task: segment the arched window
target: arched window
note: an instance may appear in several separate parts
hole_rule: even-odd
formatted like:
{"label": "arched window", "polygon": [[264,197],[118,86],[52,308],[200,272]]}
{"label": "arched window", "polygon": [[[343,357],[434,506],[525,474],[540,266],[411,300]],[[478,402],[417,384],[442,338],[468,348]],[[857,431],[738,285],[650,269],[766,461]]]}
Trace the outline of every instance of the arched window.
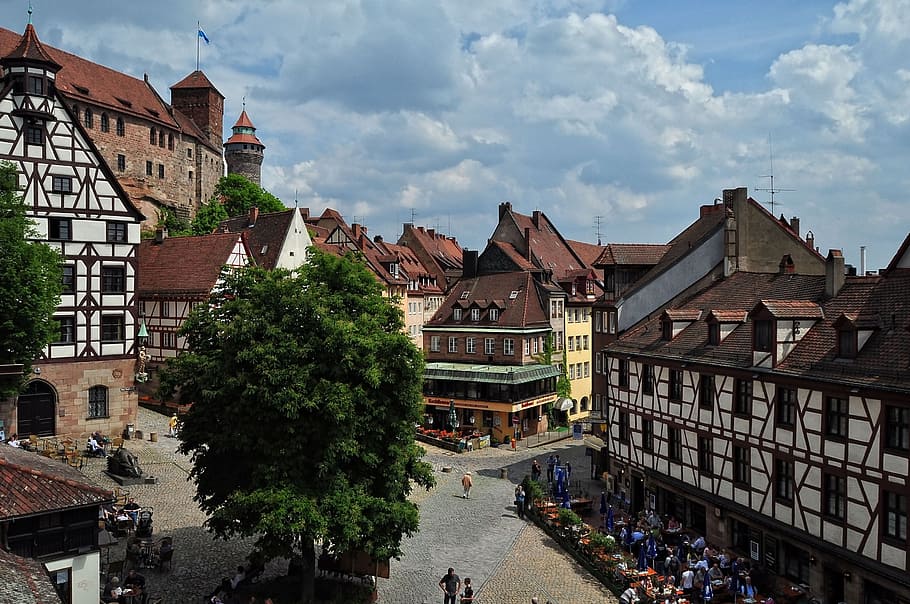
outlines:
{"label": "arched window", "polygon": [[164,132],[165,131],[161,130],[158,135],[158,146],[163,148],[165,139]]}
{"label": "arched window", "polygon": [[84,126],[87,128],[93,128],[93,113],[90,108],[86,108],[84,114]]}
{"label": "arched window", "polygon": [[169,133],[168,136],[168,146],[169,150],[174,150],[174,137],[173,133]]}
{"label": "arched window", "polygon": [[102,113],[101,116],[100,122],[101,132],[109,132],[109,117],[107,113]]}
{"label": "arched window", "polygon": [[119,136],[125,136],[125,129],[124,120],[119,116],[116,121],[116,134]]}
{"label": "arched window", "polygon": [[150,130],[150,144],[155,145],[157,141],[157,137],[156,130],[153,126]]}
{"label": "arched window", "polygon": [[108,388],[104,386],[98,385],[89,388],[88,395],[88,418],[96,418],[109,417],[108,406]]}

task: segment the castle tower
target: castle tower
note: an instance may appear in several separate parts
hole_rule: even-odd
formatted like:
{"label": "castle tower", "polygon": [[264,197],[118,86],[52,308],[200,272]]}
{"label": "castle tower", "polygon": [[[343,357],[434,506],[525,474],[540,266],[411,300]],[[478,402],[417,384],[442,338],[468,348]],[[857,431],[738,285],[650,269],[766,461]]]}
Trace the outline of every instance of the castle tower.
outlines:
{"label": "castle tower", "polygon": [[256,184],[260,184],[260,176],[264,147],[255,134],[256,129],[244,109],[232,129],[233,134],[224,144],[224,152],[229,174],[240,174]]}
{"label": "castle tower", "polygon": [[196,70],[179,82],[171,87],[171,103],[173,107],[189,117],[208,139],[212,146],[216,149],[220,148],[223,134],[223,96],[208,79],[202,71]]}

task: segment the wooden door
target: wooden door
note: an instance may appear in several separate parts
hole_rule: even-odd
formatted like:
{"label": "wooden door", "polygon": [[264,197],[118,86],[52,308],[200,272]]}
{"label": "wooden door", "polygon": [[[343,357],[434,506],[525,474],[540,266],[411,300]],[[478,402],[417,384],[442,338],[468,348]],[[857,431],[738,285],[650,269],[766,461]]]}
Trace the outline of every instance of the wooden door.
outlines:
{"label": "wooden door", "polygon": [[56,394],[47,382],[35,380],[28,385],[25,392],[19,396],[17,406],[17,431],[21,439],[27,439],[29,435],[34,434],[38,436],[54,436],[55,430]]}

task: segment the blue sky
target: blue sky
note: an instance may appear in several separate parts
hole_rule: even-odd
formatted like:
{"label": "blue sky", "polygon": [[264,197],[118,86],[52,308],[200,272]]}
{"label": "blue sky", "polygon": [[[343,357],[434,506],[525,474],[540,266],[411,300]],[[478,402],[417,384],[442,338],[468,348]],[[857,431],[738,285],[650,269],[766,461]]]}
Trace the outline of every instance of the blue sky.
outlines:
{"label": "blue sky", "polygon": [[[145,72],[161,94],[194,68],[197,19],[213,43],[202,48],[202,68],[225,96],[225,131],[239,115],[242,97],[267,149],[262,184],[289,204],[295,199],[317,213],[329,205],[388,240],[397,238],[413,211],[416,223],[453,233],[467,247],[482,248],[494,227],[499,202],[509,200],[520,213],[543,209],[567,238],[595,241],[595,216],[600,216],[603,242],[666,242],[696,218],[699,204],[710,203],[726,188],[746,185],[755,199],[766,203],[769,138],[773,139],[775,186],[796,190],[777,195],[775,213],[800,217],[803,231],[811,229],[822,252],[842,248],[849,263],[859,265],[859,245],[867,246],[867,269],[884,267],[910,229],[910,206],[906,202],[910,115],[910,0],[701,2],[611,0],[335,0],[329,2],[210,0],[115,4],[104,0],[34,0],[34,21],[41,40],[142,78]],[[1,25],[21,32],[25,22],[24,2],[21,19],[5,10]]]}

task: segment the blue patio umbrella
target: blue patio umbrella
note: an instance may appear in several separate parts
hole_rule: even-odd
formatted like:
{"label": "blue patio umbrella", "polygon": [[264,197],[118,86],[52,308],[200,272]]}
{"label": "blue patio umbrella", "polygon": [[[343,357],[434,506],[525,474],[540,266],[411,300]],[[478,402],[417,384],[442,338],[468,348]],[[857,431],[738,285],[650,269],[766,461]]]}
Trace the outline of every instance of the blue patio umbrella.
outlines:
{"label": "blue patio umbrella", "polygon": [[606,527],[608,532],[612,533],[615,527],[613,506],[609,506],[607,513],[606,520]]}
{"label": "blue patio umbrella", "polygon": [[562,507],[563,507],[567,509],[571,509],[570,496],[569,492],[570,491],[567,490],[563,491],[562,502],[563,500]]}
{"label": "blue patio umbrella", "polygon": [[646,571],[648,567],[647,559],[646,557],[647,553],[646,549],[645,544],[642,543],[639,548],[639,552],[638,563],[637,567],[639,571]]}
{"label": "blue patio umbrella", "polygon": [[652,534],[647,541],[647,557],[651,560],[652,566],[654,560],[657,556],[657,552],[656,541]]}
{"label": "blue patio umbrella", "polygon": [[712,600],[713,596],[713,591],[712,586],[710,580],[705,580],[702,592],[702,598],[704,602],[708,602]]}
{"label": "blue patio umbrella", "polygon": [[624,528],[625,533],[624,536],[624,541],[625,545],[629,547],[629,551],[631,552],[631,547],[634,541],[633,538],[632,531],[631,527],[628,526]]}
{"label": "blue patio umbrella", "polygon": [[739,590],[739,565],[735,559],[732,564],[731,572],[731,576],[730,591],[736,594]]}
{"label": "blue patio umbrella", "polygon": [[644,533],[639,531],[634,531],[632,534],[633,540],[636,542],[643,540],[644,536]]}

